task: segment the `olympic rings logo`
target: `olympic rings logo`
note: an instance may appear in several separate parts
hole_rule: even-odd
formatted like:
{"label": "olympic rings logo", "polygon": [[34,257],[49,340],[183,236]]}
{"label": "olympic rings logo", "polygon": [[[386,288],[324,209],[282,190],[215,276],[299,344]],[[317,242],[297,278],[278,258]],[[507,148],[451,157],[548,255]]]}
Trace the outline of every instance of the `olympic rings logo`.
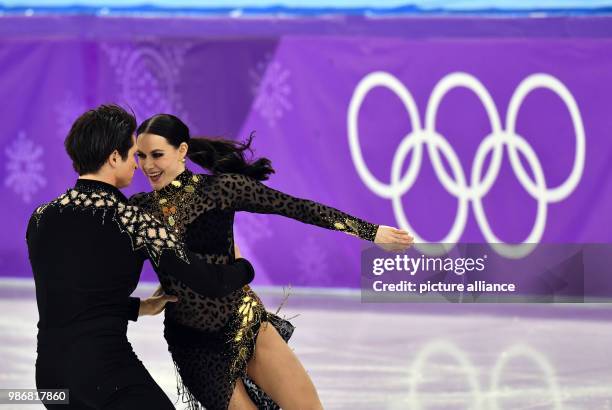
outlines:
{"label": "olympic rings logo", "polygon": [[[548,204],[561,201],[568,197],[580,182],[585,164],[585,133],[581,115],[575,99],[566,86],[553,76],[541,73],[530,75],[521,82],[512,96],[503,125],[493,99],[483,84],[475,76],[462,72],[454,72],[441,79],[434,88],[428,102],[424,128],[415,102],[409,90],[393,75],[381,71],[368,74],[359,83],[355,89],[349,105],[347,121],[349,143],[352,159],[360,178],[371,191],[381,197],[391,199],[395,216],[400,226],[411,233],[417,243],[429,244],[410,227],[401,202],[401,197],[410,190],[419,174],[425,145],[437,177],[447,192],[456,198],[458,202],[455,221],[447,234],[439,243],[457,244],[467,223],[468,205],[471,201],[476,220],[485,239],[500,255],[517,258],[527,255],[540,241],[545,230]],[[557,94],[566,105],[572,120],[575,137],[575,154],[571,173],[564,182],[555,187],[548,188],[541,163],[530,144],[515,129],[519,108],[529,93],[537,88],[546,88]],[[372,174],[365,163],[359,141],[358,126],[359,111],[366,96],[374,87],[385,87],[395,93],[405,106],[412,125],[412,132],[405,136],[395,153],[391,167],[391,180],[389,184],[380,181]],[[505,146],[513,171],[522,186],[537,202],[536,220],[527,238],[520,244],[504,243],[493,231],[483,209],[482,198],[489,192],[500,171]],[[476,152],[468,181],[455,151],[446,139],[436,131],[435,125],[438,108],[445,95],[455,87],[464,87],[472,91],[479,99],[485,108],[492,132],[483,139]],[[523,166],[519,157],[519,151],[526,160],[533,174],[533,180]],[[412,159],[403,177],[401,173],[405,159],[412,150]],[[451,168],[452,176],[447,173],[440,157],[441,152]],[[492,155],[488,170],[483,170],[485,160],[491,151]]]}
{"label": "olympic rings logo", "polygon": [[[532,396],[536,395],[545,400],[546,404],[550,404],[553,409],[558,410],[563,408],[561,388],[553,366],[544,355],[527,345],[519,344],[511,346],[498,357],[492,369],[488,390],[483,390],[479,381],[477,369],[463,351],[455,345],[445,340],[439,340],[429,343],[417,353],[410,370],[410,394],[407,401],[411,409],[418,410],[424,408],[420,386],[425,378],[425,371],[435,357],[444,357],[444,364],[448,366],[448,358],[456,362],[458,372],[465,376],[469,389],[466,398],[471,398],[469,409],[489,409],[496,410],[502,408],[499,403],[500,399],[514,399],[525,395],[521,390],[513,391],[504,389],[502,375],[511,362],[518,359],[530,362],[542,373],[543,388],[531,391]],[[401,402],[397,407],[405,408],[406,402]],[[437,363],[433,363],[434,370]]]}

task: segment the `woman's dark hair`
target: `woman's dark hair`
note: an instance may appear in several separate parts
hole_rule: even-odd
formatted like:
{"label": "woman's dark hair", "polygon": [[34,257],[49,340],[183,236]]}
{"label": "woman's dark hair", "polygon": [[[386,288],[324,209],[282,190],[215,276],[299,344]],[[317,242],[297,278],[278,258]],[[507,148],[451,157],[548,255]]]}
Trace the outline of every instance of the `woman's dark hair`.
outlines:
{"label": "woman's dark hair", "polygon": [[172,145],[177,148],[184,142],[189,146],[187,155],[190,160],[214,174],[227,173],[236,173],[246,175],[260,181],[266,180],[274,171],[268,158],[259,158],[253,161],[247,160],[246,153],[252,153],[251,144],[255,133],[250,134],[246,142],[240,142],[219,138],[200,137],[191,139],[189,129],[178,117],[168,114],[158,114],[142,122],[137,131],[138,135],[148,133],[162,136]]}
{"label": "woman's dark hair", "polygon": [[73,124],[64,142],[65,148],[73,163],[73,168],[80,175],[98,172],[113,151],[117,150],[124,161],[133,145],[133,135],[137,125],[135,117],[122,108],[116,105],[101,105],[95,109],[85,112]]}

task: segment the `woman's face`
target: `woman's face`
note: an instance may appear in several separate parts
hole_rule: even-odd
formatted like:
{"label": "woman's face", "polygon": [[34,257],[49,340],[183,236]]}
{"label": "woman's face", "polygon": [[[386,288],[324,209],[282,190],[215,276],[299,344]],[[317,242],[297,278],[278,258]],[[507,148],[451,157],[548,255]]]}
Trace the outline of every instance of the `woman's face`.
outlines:
{"label": "woman's face", "polygon": [[184,160],[188,147],[186,143],[183,143],[177,148],[170,144],[166,138],[155,134],[146,133],[138,135],[137,142],[137,154],[140,166],[143,172],[148,179],[153,189],[158,190],[167,185],[185,170]]}

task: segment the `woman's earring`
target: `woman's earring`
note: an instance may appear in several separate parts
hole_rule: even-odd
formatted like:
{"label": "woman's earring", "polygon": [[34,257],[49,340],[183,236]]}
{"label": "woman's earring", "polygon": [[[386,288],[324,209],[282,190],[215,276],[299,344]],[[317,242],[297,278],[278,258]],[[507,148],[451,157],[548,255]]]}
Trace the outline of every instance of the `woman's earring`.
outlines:
{"label": "woman's earring", "polygon": [[182,163],[185,163],[186,161],[185,157],[184,159],[183,157],[181,160]]}

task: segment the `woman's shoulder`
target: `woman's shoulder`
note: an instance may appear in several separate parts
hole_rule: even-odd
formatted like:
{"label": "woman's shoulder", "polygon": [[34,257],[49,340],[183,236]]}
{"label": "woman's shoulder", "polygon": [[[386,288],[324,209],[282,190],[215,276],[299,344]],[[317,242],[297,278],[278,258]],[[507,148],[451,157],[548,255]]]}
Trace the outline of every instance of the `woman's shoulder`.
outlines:
{"label": "woman's shoulder", "polygon": [[251,177],[243,174],[235,173],[221,173],[210,176],[211,180],[207,185],[208,190],[212,192],[220,192],[224,195],[231,195],[242,194],[246,192],[250,192],[262,188],[258,181]]}
{"label": "woman's shoulder", "polygon": [[208,175],[208,177],[212,179],[209,181],[225,184],[230,184],[234,183],[241,184],[255,182],[256,180],[249,176],[243,174],[237,173],[218,173],[220,174]]}

